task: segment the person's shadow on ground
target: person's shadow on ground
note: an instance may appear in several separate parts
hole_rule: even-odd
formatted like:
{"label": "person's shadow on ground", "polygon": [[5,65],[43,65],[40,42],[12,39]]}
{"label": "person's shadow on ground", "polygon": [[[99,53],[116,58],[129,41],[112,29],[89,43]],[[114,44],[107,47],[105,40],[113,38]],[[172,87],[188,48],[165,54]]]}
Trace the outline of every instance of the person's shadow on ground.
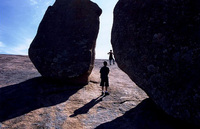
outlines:
{"label": "person's shadow on ground", "polygon": [[73,117],[81,114],[85,114],[88,113],[89,110],[94,106],[100,102],[101,102],[104,96],[100,96],[95,99],[93,99],[88,103],[86,104],[82,107],[74,111],[74,114],[70,115],[70,117]]}
{"label": "person's shadow on ground", "polygon": [[31,111],[42,107],[46,107],[54,105],[61,103],[65,101],[72,95],[75,93],[85,85],[83,85],[75,86],[67,84],[58,83],[54,81],[54,82],[47,79],[45,79],[41,77],[37,77],[23,82],[18,84],[13,85],[0,88],[0,122],[13,118],[23,115]]}

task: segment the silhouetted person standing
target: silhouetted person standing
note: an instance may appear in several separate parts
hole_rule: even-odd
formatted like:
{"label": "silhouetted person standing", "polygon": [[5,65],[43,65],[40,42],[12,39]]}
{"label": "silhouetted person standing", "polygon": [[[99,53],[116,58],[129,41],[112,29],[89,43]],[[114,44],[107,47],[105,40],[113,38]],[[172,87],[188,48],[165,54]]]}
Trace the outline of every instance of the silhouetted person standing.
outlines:
{"label": "silhouetted person standing", "polygon": [[111,49],[109,53],[108,52],[109,56],[109,62],[111,66],[111,62],[113,59],[113,64],[115,64],[113,56],[114,54],[112,51]]}
{"label": "silhouetted person standing", "polygon": [[[100,69],[100,73],[101,81],[100,86],[102,86],[102,94],[103,96],[105,92],[105,95],[109,95],[108,91],[107,90],[108,86],[109,87],[108,75],[110,70],[109,69],[107,66],[107,62],[105,61],[103,62],[104,66]],[[105,90],[104,92],[104,88],[105,86]]]}

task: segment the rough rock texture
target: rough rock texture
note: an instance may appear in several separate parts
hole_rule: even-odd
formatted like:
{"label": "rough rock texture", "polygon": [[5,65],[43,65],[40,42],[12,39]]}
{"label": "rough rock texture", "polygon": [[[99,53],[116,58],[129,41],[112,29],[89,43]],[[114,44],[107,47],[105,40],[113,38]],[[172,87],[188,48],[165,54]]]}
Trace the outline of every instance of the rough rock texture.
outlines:
{"label": "rough rock texture", "polygon": [[[75,87],[72,85],[59,83],[41,77],[27,56],[5,55],[0,55],[0,123],[0,129],[8,128],[11,129],[95,129],[93,128],[106,129],[200,129],[187,123],[175,119],[168,115],[155,105],[153,101],[149,99],[145,92],[135,85],[135,83],[123,72],[115,65],[109,66],[110,70],[109,79],[110,80],[109,95],[105,97],[100,97],[101,92],[101,88],[99,85],[100,78],[99,71],[104,60],[95,60],[94,68],[90,76],[92,80],[88,85],[80,85]],[[27,77],[23,76],[27,74]]]}
{"label": "rough rock texture", "polygon": [[[57,128],[70,129],[72,128],[77,129],[93,129],[103,123],[111,121],[118,117],[123,115],[127,111],[137,106],[140,102],[148,97],[140,88],[135,85],[130,78],[115,65],[113,66],[109,66],[110,70],[110,84],[109,91],[111,94],[101,99],[101,87],[99,86],[100,76],[99,72],[104,60],[95,60],[94,68],[91,74],[91,82],[87,85],[75,86],[64,83],[64,84],[55,82],[48,79],[41,78],[39,74],[27,56],[0,55],[0,91],[0,128],[44,128],[53,129]],[[28,75],[26,79],[23,75]],[[20,67],[23,66],[23,69]],[[20,78],[24,77],[24,79]]]}
{"label": "rough rock texture", "polygon": [[[6,86],[10,85],[14,85],[14,84],[22,82],[22,81],[30,79],[37,76],[41,76],[37,71],[30,60],[27,56],[15,55],[2,55],[1,53],[0,58],[0,88]],[[0,95],[1,97],[1,93]]]}
{"label": "rough rock texture", "polygon": [[149,95],[155,102],[158,105],[169,114],[175,117],[200,125],[200,75],[199,77],[200,69],[200,1],[196,0],[123,0],[119,0],[114,11],[114,22],[112,32],[112,44],[116,60],[120,68],[128,74],[131,79]]}
{"label": "rough rock texture", "polygon": [[93,68],[95,52],[94,51],[97,36],[99,28],[99,17],[102,11],[97,5],[89,0],[56,0],[53,6],[49,6],[39,26],[37,34],[30,46],[29,51],[29,56],[31,60],[35,66],[42,76],[50,78],[64,80],[73,83],[81,83],[83,84],[88,82],[88,78]]}

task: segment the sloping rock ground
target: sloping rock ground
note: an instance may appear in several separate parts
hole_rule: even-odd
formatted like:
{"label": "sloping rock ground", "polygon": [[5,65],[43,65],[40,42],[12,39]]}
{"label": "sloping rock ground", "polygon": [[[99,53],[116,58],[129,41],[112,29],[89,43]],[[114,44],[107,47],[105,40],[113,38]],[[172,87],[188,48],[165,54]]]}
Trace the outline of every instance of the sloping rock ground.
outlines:
{"label": "sloping rock ground", "polygon": [[0,129],[8,128],[33,129],[53,129],[57,128],[70,129],[74,128],[77,129],[85,129],[102,128],[109,129],[113,128],[130,129],[161,129],[198,128],[168,116],[153,103],[144,92],[133,83],[126,74],[119,69],[117,65],[109,66],[110,70],[109,78],[110,80],[110,85],[109,89],[110,95],[102,98],[99,97],[101,93],[101,88],[99,85],[99,71],[104,60],[95,60],[95,65],[91,77],[91,81],[88,85],[75,87],[64,84],[43,79],[34,67],[27,56],[5,55],[0,55]]}

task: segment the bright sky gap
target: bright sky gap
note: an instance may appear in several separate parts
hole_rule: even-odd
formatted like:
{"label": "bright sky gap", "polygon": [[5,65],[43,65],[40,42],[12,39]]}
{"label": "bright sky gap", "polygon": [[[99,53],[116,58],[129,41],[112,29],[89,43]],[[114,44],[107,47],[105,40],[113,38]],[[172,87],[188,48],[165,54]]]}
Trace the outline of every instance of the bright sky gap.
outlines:
{"label": "bright sky gap", "polygon": [[[36,34],[39,25],[48,6],[52,5],[56,1],[54,0],[2,0],[0,3],[0,9],[1,7],[0,16],[0,54],[7,54],[24,55],[28,55],[28,50],[29,46]],[[90,0],[92,1],[98,4],[98,5],[102,10],[103,11],[101,16],[100,17],[100,28],[96,46],[96,59],[107,59],[108,57],[107,53],[108,53],[110,49],[112,49],[110,41],[111,39],[111,31],[113,20],[113,10],[118,0]]]}

